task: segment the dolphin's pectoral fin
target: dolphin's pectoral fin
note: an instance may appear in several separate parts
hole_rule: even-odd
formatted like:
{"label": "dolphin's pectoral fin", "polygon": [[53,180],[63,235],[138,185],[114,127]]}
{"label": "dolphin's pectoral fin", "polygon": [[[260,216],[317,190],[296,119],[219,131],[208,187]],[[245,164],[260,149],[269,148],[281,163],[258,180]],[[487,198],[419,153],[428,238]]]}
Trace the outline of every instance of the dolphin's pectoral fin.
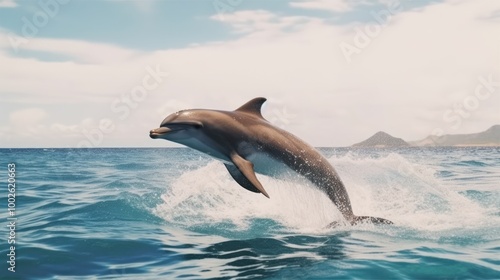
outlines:
{"label": "dolphin's pectoral fin", "polygon": [[[258,180],[255,174],[253,167],[253,163],[244,159],[236,153],[231,154],[231,159],[235,166],[227,165],[226,163],[226,167],[231,175],[240,185],[248,190],[255,192],[260,192],[264,195],[269,198],[269,196],[265,190],[262,185]],[[235,169],[235,171],[232,170]]]}
{"label": "dolphin's pectoral fin", "polygon": [[255,187],[241,172],[235,165],[229,164],[224,164],[232,177],[239,185],[248,190],[252,192],[259,193],[260,193],[260,190]]}

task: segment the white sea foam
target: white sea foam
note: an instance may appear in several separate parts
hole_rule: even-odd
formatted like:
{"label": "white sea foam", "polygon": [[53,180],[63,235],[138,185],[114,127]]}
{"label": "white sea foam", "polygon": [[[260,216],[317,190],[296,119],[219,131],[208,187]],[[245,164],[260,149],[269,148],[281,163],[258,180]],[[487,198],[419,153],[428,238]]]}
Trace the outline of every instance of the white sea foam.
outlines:
{"label": "white sea foam", "polygon": [[322,228],[334,220],[338,220],[342,217],[336,208],[322,192],[306,183],[281,180],[258,175],[261,182],[265,187],[271,198],[269,199],[260,194],[249,192],[238,185],[230,176],[222,164],[214,161],[199,169],[185,173],[173,183],[170,189],[162,197],[165,202],[157,207],[156,213],[169,221],[180,222],[192,224],[229,221],[241,227],[246,227],[249,221],[255,218],[266,218],[275,220],[289,227],[296,228]]}
{"label": "white sea foam", "polygon": [[354,211],[358,215],[371,215],[384,217],[395,222],[395,224],[420,230],[433,231],[449,230],[455,228],[476,227],[480,224],[491,223],[490,218],[486,216],[489,210],[459,193],[452,185],[435,176],[436,170],[431,166],[427,166],[411,162],[399,154],[390,154],[386,157],[357,159],[348,154],[344,157],[332,160],[348,189]]}
{"label": "white sea foam", "polygon": [[[201,168],[186,172],[172,183],[163,197],[164,203],[155,208],[155,213],[169,222],[181,223],[189,226],[208,223],[229,222],[243,228],[247,227],[250,221],[257,218],[271,219],[298,232],[323,232],[329,223],[342,220],[341,214],[325,194],[308,182],[301,180],[284,180],[258,175],[259,179],[271,197],[267,199],[263,195],[250,192],[240,187],[230,176],[221,163],[214,161]],[[393,221],[397,226],[422,231],[440,231],[461,228],[474,228],[480,225],[498,223],[499,217],[487,216],[491,211],[462,195],[451,186],[435,176],[434,167],[413,163],[397,153],[377,158],[360,158],[349,152],[344,156],[330,159],[340,175],[348,191],[355,214],[382,217]]]}

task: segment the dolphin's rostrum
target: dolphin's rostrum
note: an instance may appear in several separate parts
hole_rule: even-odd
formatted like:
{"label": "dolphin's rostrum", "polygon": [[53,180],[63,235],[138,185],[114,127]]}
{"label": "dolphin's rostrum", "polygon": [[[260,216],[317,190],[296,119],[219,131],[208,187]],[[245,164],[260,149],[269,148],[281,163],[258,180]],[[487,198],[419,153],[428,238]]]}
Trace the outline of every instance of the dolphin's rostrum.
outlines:
{"label": "dolphin's rostrum", "polygon": [[166,117],[159,127],[150,131],[150,138],[161,138],[182,144],[212,156],[223,162],[233,179],[240,185],[250,191],[260,193],[269,198],[268,194],[256,176],[255,172],[267,175],[274,175],[285,168],[289,168],[307,179],[327,194],[330,199],[338,208],[346,220],[352,224],[365,221],[375,223],[392,224],[392,222],[382,218],[354,215],[346,189],[332,165],[314,148],[297,137],[286,131],[276,127],[263,118],[260,107],[267,99],[260,97],[251,100],[234,111],[207,110],[203,109],[182,110]]}

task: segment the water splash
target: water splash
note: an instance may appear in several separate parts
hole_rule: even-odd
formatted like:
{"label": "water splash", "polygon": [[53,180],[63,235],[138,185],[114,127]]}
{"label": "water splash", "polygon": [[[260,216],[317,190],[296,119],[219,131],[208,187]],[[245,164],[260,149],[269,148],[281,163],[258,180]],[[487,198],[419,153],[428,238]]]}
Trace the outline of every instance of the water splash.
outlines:
{"label": "water splash", "polygon": [[194,225],[202,223],[220,223],[229,222],[243,229],[247,228],[253,219],[271,219],[287,227],[298,229],[317,228],[325,227],[330,221],[341,219],[341,214],[323,193],[306,183],[280,180],[265,176],[258,176],[272,199],[267,199],[261,194],[249,192],[240,187],[229,175],[222,164],[214,161],[203,167],[193,171],[186,172],[173,183],[167,193],[162,196],[165,203],[158,206],[154,211],[168,221],[190,225]]}
{"label": "water splash", "polygon": [[354,210],[357,215],[371,215],[378,214],[393,221],[399,225],[420,230],[433,231],[447,230],[455,228],[475,227],[479,224],[491,222],[487,216],[490,210],[477,202],[468,198],[455,189],[449,184],[436,176],[437,170],[433,167],[411,162],[399,154],[392,153],[385,157],[377,158],[366,158],[360,159],[350,154],[338,159],[332,159],[349,191]]}
{"label": "water splash", "polygon": [[[328,159],[336,168],[347,188],[355,214],[384,217],[395,222],[396,226],[404,229],[429,232],[446,231],[457,229],[476,229],[482,226],[489,226],[499,222],[499,216],[491,216],[492,210],[462,194],[437,176],[436,168],[412,162],[401,155],[393,153],[377,158],[364,157],[351,153]],[[156,207],[155,214],[169,222],[181,224],[187,227],[212,223],[231,224],[235,225],[241,230],[247,229],[256,219],[269,219],[295,232],[312,233],[325,233],[325,226],[334,221],[342,221],[342,216],[326,195],[307,181],[299,180],[283,180],[257,175],[272,199],[245,190],[232,180],[222,164],[214,161],[196,170],[187,171],[170,185],[168,190],[162,197],[164,202]],[[356,228],[372,230],[377,227],[365,225]]]}

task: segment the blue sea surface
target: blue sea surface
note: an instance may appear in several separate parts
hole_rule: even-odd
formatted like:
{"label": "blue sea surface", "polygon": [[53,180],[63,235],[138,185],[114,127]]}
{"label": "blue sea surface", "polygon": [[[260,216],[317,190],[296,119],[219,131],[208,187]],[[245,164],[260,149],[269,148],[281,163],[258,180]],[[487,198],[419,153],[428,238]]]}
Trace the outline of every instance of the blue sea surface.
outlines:
{"label": "blue sea surface", "polygon": [[[324,194],[309,183],[294,177],[279,179],[257,175],[271,198],[247,191],[234,182],[222,164],[196,151],[185,148],[25,149],[0,149],[0,217],[4,225],[0,229],[0,279],[500,279],[500,147],[475,147],[471,148],[425,148],[377,149],[320,148],[321,152],[329,159],[346,185],[355,214],[385,217],[395,224],[376,226],[368,224],[327,228],[328,223],[342,220],[340,213]],[[16,188],[15,207],[15,272],[9,271],[9,252],[8,163],[15,163]]]}

